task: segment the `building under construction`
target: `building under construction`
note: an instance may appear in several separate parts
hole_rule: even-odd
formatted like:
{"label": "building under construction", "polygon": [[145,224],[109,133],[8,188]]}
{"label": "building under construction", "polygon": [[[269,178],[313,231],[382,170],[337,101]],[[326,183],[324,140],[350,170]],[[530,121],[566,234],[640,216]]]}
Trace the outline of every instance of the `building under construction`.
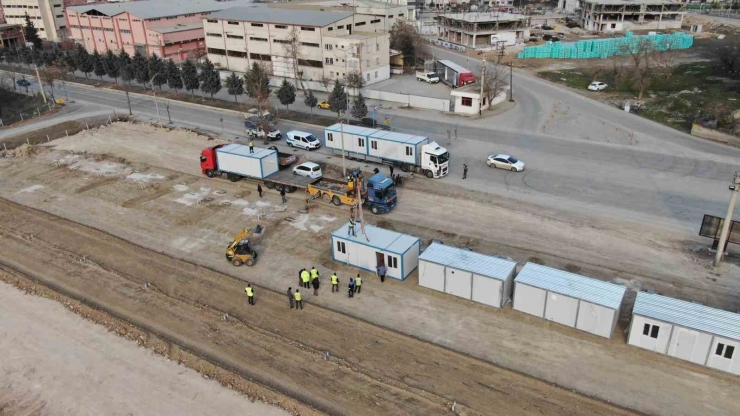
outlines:
{"label": "building under construction", "polygon": [[680,29],[686,10],[686,4],[670,0],[580,0],[581,20],[584,29],[601,32],[611,32],[633,30]]}
{"label": "building under construction", "polygon": [[507,46],[523,43],[529,36],[530,18],[522,15],[498,12],[477,13],[476,12],[441,15],[436,18],[438,22],[440,38],[446,41],[475,49],[486,49],[495,47],[500,42]]}

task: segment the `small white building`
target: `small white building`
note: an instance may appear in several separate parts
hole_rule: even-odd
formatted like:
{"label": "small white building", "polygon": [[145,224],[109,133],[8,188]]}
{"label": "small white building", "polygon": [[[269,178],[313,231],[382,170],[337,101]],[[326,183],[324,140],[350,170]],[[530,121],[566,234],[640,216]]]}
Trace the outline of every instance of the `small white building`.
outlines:
{"label": "small white building", "polygon": [[509,260],[477,253],[464,249],[433,243],[423,253],[419,258],[419,285],[442,292],[447,293],[488,305],[501,308],[510,298],[516,266],[516,262]]}
{"label": "small white building", "polygon": [[350,236],[348,223],[332,233],[332,255],[334,261],[354,266],[361,269],[375,273],[380,265],[384,265],[387,270],[386,276],[399,280],[405,280],[418,266],[418,260],[421,250],[420,238],[368,225],[364,225],[365,235],[361,229],[361,225],[358,221],[355,228],[355,236]]}
{"label": "small white building", "polygon": [[489,104],[485,96],[483,96],[481,106],[481,86],[480,82],[475,82],[475,83],[451,90],[451,94],[454,100],[454,112],[456,113],[470,115],[478,115],[480,112],[489,108]]}
{"label": "small white building", "polygon": [[528,262],[515,278],[513,309],[608,338],[610,338],[618,321],[622,302],[626,290],[624,286],[598,280]]}
{"label": "small white building", "polygon": [[740,314],[712,308],[699,304],[671,298],[653,293],[640,292],[637,295],[633,310],[633,315],[629,333],[628,343],[645,349],[685,360],[740,376]]}

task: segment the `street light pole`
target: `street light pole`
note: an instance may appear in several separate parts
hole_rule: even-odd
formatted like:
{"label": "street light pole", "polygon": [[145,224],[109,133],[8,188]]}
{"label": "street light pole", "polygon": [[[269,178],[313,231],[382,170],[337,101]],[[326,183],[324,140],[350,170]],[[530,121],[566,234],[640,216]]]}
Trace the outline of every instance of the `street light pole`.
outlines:
{"label": "street light pole", "polygon": [[732,218],[732,214],[733,214],[740,189],[740,177],[736,172],[732,185],[729,187],[732,192],[728,209],[727,214],[724,219],[716,255],[714,263],[714,267],[719,267],[721,261],[724,255],[725,250],[725,246],[728,236]]}
{"label": "street light pole", "polygon": [[158,116],[160,127],[162,126],[162,123],[160,111],[158,106],[158,102],[156,96],[156,92],[153,83],[154,78],[159,75],[160,75],[160,71],[151,77],[150,84],[152,85],[152,89],[156,108]]}
{"label": "street light pole", "polygon": [[509,102],[514,102],[513,95],[513,57],[510,62],[510,87]]}

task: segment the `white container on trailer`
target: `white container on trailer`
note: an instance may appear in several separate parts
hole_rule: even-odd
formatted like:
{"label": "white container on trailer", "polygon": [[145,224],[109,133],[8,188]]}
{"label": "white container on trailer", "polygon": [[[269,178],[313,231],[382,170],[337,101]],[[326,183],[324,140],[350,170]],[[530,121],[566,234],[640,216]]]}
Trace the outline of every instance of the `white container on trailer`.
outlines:
{"label": "white container on trailer", "polygon": [[622,301],[626,290],[624,286],[598,280],[532,263],[527,263],[518,274],[515,281],[513,309],[553,321],[604,337],[610,338],[618,321]]}
{"label": "white container on trailer", "polygon": [[516,266],[516,262],[509,260],[481,254],[464,249],[448,246],[438,243],[433,243],[422,254],[419,258],[419,285],[495,307],[502,307],[510,298]]}
{"label": "white container on trailer", "polygon": [[223,172],[233,173],[241,176],[260,179],[264,179],[275,173],[279,170],[278,155],[275,150],[265,149],[254,147],[254,153],[250,152],[249,146],[237,144],[230,144],[216,149],[216,156],[219,170]]}
{"label": "white container on trailer", "polygon": [[385,266],[387,270],[386,276],[398,280],[404,280],[417,268],[420,251],[420,238],[368,225],[364,226],[367,237],[362,234],[359,221],[355,227],[356,236],[348,235],[348,223],[332,233],[332,255],[334,261],[354,266],[375,274],[380,264]]}
{"label": "white container on trailer", "polygon": [[341,154],[343,150],[350,157],[380,163],[392,164],[398,166],[404,171],[415,171],[423,173],[428,177],[442,177],[447,175],[449,171],[449,154],[446,149],[435,142],[430,142],[428,137],[407,134],[358,126],[336,124],[325,128],[325,141],[326,147],[332,149],[335,154]]}

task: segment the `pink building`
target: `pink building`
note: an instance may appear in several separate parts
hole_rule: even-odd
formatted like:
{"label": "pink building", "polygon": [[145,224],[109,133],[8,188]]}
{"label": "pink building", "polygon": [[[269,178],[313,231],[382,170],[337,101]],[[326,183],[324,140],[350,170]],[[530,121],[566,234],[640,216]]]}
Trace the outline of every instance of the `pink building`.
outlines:
{"label": "pink building", "polygon": [[205,48],[202,19],[208,14],[230,7],[229,2],[219,2],[211,0],[151,0],[119,3],[102,3],[68,7],[65,11],[70,38],[85,46],[89,52],[98,51],[101,55],[110,50],[116,53],[124,50],[131,55],[138,51],[146,55],[156,54],[163,58],[170,58],[176,61],[184,60],[191,51]]}

